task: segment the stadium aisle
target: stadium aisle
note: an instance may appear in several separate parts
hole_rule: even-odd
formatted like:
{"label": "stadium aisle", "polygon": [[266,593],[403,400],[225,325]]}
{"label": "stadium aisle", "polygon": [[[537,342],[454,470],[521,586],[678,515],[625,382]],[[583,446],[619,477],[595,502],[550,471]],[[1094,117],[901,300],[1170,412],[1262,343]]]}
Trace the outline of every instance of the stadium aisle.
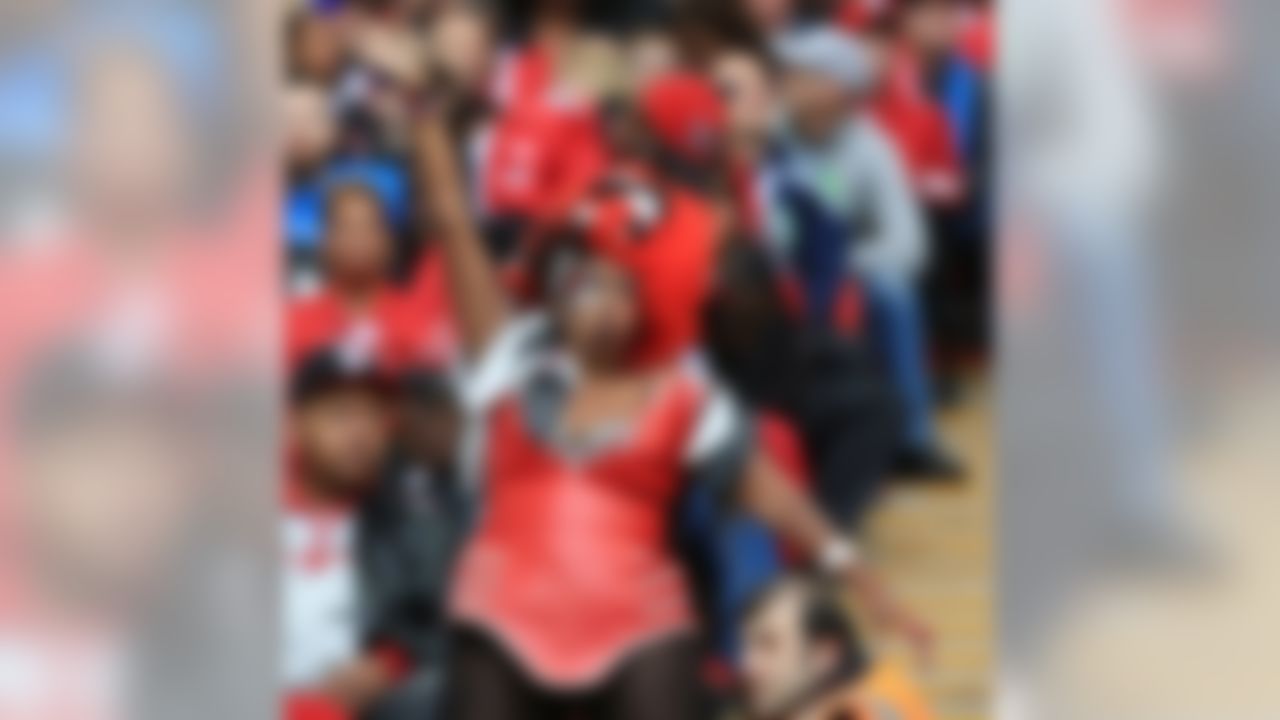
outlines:
{"label": "stadium aisle", "polygon": [[[868,541],[893,585],[901,591],[903,598],[933,622],[938,641],[931,666],[920,671],[922,680],[942,720],[983,720],[990,717],[991,674],[994,670],[992,574],[993,570],[994,474],[995,459],[992,432],[993,397],[986,379],[969,390],[972,395],[958,409],[944,413],[941,426],[950,446],[958,451],[970,468],[970,478],[956,485],[896,485],[871,524]],[[885,648],[889,652],[899,652],[901,648]]]}

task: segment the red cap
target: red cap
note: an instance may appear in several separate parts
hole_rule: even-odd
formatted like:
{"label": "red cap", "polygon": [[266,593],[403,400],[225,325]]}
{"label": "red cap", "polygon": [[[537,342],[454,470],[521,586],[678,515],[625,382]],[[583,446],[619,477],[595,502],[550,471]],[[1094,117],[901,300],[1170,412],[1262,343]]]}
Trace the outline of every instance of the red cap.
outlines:
{"label": "red cap", "polygon": [[640,95],[639,104],[642,117],[657,139],[665,148],[690,161],[698,162],[707,161],[727,132],[727,113],[723,102],[715,87],[702,76],[692,72],[674,71],[662,75],[649,82]]}

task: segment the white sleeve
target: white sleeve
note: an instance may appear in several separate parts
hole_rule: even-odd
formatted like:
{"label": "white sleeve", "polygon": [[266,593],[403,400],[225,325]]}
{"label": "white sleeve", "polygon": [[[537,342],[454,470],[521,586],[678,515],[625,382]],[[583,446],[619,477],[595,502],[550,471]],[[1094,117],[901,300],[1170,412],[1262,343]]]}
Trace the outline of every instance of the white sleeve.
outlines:
{"label": "white sleeve", "polygon": [[759,182],[761,203],[764,246],[774,258],[787,258],[794,248],[796,232],[785,204],[783,193],[785,169],[779,166],[768,168],[763,174]]}
{"label": "white sleeve", "polygon": [[747,433],[749,424],[745,411],[732,395],[724,389],[712,384],[708,389],[693,430],[685,449],[685,465],[694,466],[710,461],[717,455],[733,449]]}
{"label": "white sleeve", "polygon": [[516,387],[530,366],[538,339],[544,335],[547,322],[545,316],[537,313],[518,317],[509,322],[476,360],[462,369],[460,380],[461,398],[464,408],[473,413],[485,412],[502,396]]}
{"label": "white sleeve", "polygon": [[873,272],[887,272],[913,274],[923,269],[927,260],[926,231],[921,207],[908,178],[903,162],[896,148],[878,127],[867,122],[863,127],[861,160],[865,163],[863,178],[868,184],[869,197],[874,204],[873,214],[878,220],[877,234],[858,245],[854,261],[863,270]]}

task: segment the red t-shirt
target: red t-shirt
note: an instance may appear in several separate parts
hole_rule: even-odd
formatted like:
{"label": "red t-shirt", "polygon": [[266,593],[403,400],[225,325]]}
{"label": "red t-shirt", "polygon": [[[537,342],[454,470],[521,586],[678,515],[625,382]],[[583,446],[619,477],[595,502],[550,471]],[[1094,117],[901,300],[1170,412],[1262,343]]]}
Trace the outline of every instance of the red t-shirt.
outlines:
{"label": "red t-shirt", "polygon": [[352,310],[332,290],[324,288],[314,295],[294,301],[288,309],[286,355],[288,367],[293,367],[311,353],[342,342],[368,342],[376,348],[376,356],[384,370],[399,371],[415,366],[437,367],[449,364],[456,356],[457,344],[442,263],[435,252],[428,252],[422,259],[410,284],[404,288],[397,288],[387,283],[364,312]]}

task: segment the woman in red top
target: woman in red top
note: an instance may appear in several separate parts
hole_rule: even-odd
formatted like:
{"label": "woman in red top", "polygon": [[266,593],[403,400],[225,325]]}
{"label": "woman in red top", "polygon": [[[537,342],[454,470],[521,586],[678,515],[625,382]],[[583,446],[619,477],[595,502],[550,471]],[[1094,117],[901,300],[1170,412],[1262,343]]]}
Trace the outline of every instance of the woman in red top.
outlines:
{"label": "woman in red top", "polygon": [[857,555],[805,497],[787,483],[750,442],[743,414],[706,379],[682,365],[636,363],[644,320],[629,268],[635,248],[588,238],[552,245],[535,272],[548,312],[513,320],[472,219],[455,163],[454,143],[439,120],[427,119],[418,132],[421,167],[440,236],[461,337],[471,363],[462,395],[482,431],[483,498],[476,531],[460,559],[451,602],[452,617],[462,630],[454,659],[454,720],[557,717],[674,720],[701,718],[697,628],[687,583],[669,541],[674,508],[690,478],[713,483],[855,589],[874,616],[926,643],[926,632],[888,601]]}

